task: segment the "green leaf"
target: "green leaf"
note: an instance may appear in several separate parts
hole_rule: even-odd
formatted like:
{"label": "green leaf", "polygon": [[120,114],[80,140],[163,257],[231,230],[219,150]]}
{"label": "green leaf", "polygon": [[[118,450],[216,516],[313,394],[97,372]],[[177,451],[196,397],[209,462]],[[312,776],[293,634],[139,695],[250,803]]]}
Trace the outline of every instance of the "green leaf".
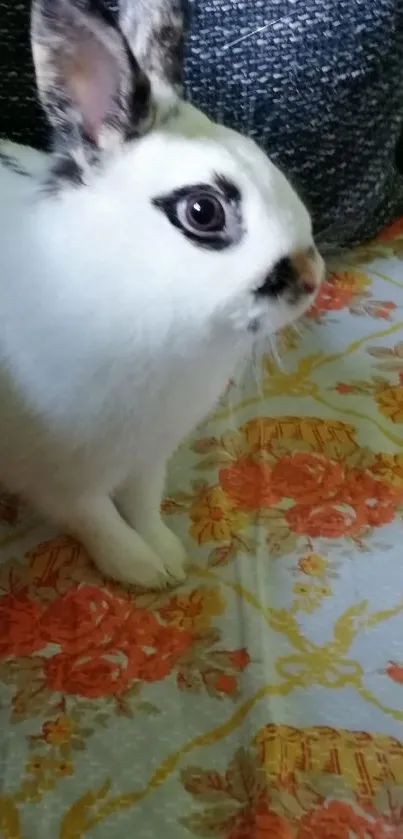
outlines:
{"label": "green leaf", "polygon": [[367,353],[371,356],[377,358],[394,358],[394,353],[393,349],[384,347],[367,347]]}
{"label": "green leaf", "polygon": [[215,469],[221,466],[226,466],[232,462],[232,460],[229,455],[225,452],[221,450],[219,453],[209,455],[193,467],[198,471],[208,470]]}
{"label": "green leaf", "polygon": [[80,735],[84,738],[92,736],[94,732],[92,728],[80,728]]}
{"label": "green leaf", "polygon": [[254,539],[241,536],[234,534],[234,542],[238,547],[242,554],[253,555],[257,552],[257,544]]}
{"label": "green leaf", "polygon": [[238,459],[245,454],[245,442],[243,437],[239,433],[235,432],[227,432],[222,436],[221,441],[223,449],[231,459]]}
{"label": "green leaf", "polygon": [[234,543],[232,542],[228,544],[223,544],[213,549],[210,553],[208,559],[208,565],[211,567],[219,567],[227,565],[237,557],[237,549]]}
{"label": "green leaf", "polygon": [[110,719],[108,715],[101,713],[94,715],[93,721],[97,724],[104,728],[108,727]]}
{"label": "green leaf", "polygon": [[138,711],[148,716],[158,716],[161,712],[159,708],[153,704],[145,701],[140,701],[142,702],[137,703],[136,708]]}
{"label": "green leaf", "polygon": [[344,460],[346,465],[351,468],[357,468],[366,470],[370,470],[374,466],[375,455],[373,451],[366,447],[362,448],[356,448],[348,454],[345,455]]}
{"label": "green leaf", "polygon": [[74,751],[81,751],[79,752],[85,751],[86,747],[86,745],[84,741],[77,739],[73,739],[71,742],[71,746]]}
{"label": "green leaf", "polygon": [[192,480],[191,485],[194,492],[198,495],[205,491],[209,489],[209,483],[206,481],[202,479],[197,479],[199,480]]}
{"label": "green leaf", "polygon": [[387,372],[398,373],[403,371],[403,358],[393,358],[389,360],[379,363],[375,365],[376,369],[383,370]]}
{"label": "green leaf", "polygon": [[228,801],[228,792],[224,778],[216,771],[208,771],[196,766],[188,766],[180,772],[180,779],[182,784],[187,792],[200,802],[209,803],[213,803],[223,799]]}
{"label": "green leaf", "polygon": [[28,718],[40,715],[44,716],[55,703],[54,693],[46,688],[44,682],[39,679],[31,682],[26,682],[22,688],[17,691],[12,700],[12,708],[11,723],[16,724],[24,721]]}
{"label": "green leaf", "polygon": [[215,437],[210,437],[206,438],[202,438],[191,443],[191,450],[197,454],[207,454],[221,450],[221,445],[220,440]]}
{"label": "green leaf", "polygon": [[233,803],[229,802],[226,806],[224,804],[206,811],[181,818],[180,823],[196,836],[203,837],[226,837],[233,827],[235,823],[237,812]]}
{"label": "green leaf", "polygon": [[286,526],[284,529],[277,529],[269,533],[266,540],[269,554],[269,558],[279,558],[294,552],[298,544],[298,536],[295,534],[290,532]]}
{"label": "green leaf", "polygon": [[266,787],[265,778],[261,764],[256,755],[241,747],[236,753],[228,768],[226,775],[226,781],[230,795],[244,806],[247,806],[255,802]]}

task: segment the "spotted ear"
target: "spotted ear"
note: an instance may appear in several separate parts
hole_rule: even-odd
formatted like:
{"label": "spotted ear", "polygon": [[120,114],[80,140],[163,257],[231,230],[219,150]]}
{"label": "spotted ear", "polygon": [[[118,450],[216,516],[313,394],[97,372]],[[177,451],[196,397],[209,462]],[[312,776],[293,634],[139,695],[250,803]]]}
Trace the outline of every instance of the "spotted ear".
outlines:
{"label": "spotted ear", "polygon": [[119,0],[119,25],[129,45],[133,55],[149,79],[151,84],[153,99],[158,110],[165,112],[175,105],[182,92],[182,84],[184,43],[188,20],[188,0]]}
{"label": "spotted ear", "polygon": [[49,121],[53,129],[56,148],[64,155],[70,155],[77,162],[89,157],[89,150],[103,150],[123,142],[133,132],[141,129],[141,124],[149,119],[151,106],[150,83],[129,49],[126,40],[109,15],[96,0],[34,0],[32,9],[31,36],[38,92]]}

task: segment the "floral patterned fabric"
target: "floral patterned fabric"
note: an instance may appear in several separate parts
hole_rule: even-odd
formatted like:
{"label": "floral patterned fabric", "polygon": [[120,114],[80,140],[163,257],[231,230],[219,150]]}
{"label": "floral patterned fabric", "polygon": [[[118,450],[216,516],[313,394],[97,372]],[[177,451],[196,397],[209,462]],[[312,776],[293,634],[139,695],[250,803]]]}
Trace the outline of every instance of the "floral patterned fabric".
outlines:
{"label": "floral patterned fabric", "polygon": [[403,223],[398,223],[373,243],[338,261],[306,319],[279,337],[280,365],[270,354],[257,357],[231,386],[214,414],[173,459],[164,511],[173,529],[187,542],[190,564],[188,583],[175,591],[140,593],[103,581],[79,544],[50,530],[14,499],[2,495],[0,510],[0,838],[5,839],[94,839],[216,837],[223,839],[403,839]]}

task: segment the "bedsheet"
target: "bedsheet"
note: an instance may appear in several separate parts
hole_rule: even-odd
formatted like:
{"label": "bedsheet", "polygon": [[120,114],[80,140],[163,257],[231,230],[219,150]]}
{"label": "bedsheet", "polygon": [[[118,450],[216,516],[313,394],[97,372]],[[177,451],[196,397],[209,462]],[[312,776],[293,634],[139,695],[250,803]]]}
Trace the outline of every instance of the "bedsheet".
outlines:
{"label": "bedsheet", "polygon": [[188,582],[176,591],[134,593],[102,580],[79,544],[54,532],[11,497],[0,496],[0,836],[4,839],[137,839],[209,837],[229,839],[403,839],[403,222],[394,225],[373,243],[337,260],[314,307],[296,329],[286,329],[278,339],[278,359],[270,353],[258,355],[234,381],[211,417],[173,457],[163,509],[170,525],[187,543],[190,564]]}

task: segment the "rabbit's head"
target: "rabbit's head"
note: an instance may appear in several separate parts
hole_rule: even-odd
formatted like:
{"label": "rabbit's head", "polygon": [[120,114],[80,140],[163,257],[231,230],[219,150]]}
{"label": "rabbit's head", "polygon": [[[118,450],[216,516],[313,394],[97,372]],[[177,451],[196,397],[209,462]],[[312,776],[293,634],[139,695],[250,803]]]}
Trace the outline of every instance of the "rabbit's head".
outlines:
{"label": "rabbit's head", "polygon": [[213,122],[181,98],[182,55],[185,27],[184,0],[119,0],[116,19],[106,11],[101,0],[33,0],[32,41],[39,96],[53,130],[53,152],[48,182],[48,202],[69,206],[81,241],[87,236],[101,263],[111,266],[117,286],[129,278],[148,289],[150,299],[162,299],[180,313],[183,323],[209,319],[242,335],[270,334],[299,315],[313,300],[322,278],[323,262],[314,245],[310,215],[288,181],[253,141]]}

